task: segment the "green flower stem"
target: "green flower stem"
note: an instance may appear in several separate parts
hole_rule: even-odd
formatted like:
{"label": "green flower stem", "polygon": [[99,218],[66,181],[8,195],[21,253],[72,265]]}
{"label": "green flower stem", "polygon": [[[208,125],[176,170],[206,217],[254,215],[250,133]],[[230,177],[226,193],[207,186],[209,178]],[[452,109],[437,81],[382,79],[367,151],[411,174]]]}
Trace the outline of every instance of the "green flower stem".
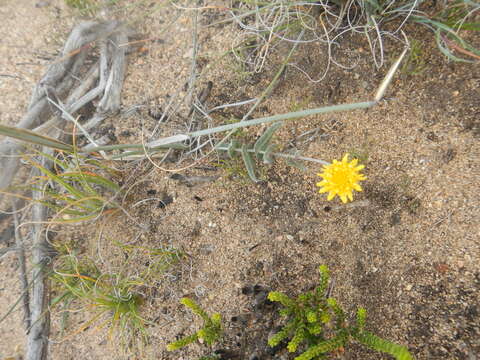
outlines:
{"label": "green flower stem", "polygon": [[344,111],[368,108],[377,104],[377,101],[368,101],[366,102],[354,103],[329,106],[293,112],[266,117],[234,123],[188,133],[159,139],[146,144],[147,149],[148,148],[171,144],[200,136],[204,136],[236,129],[284,120],[301,118],[302,117],[324,113]]}
{"label": "green flower stem", "polygon": [[251,126],[275,122],[283,120],[294,119],[323,113],[345,111],[373,107],[378,102],[372,101],[364,102],[329,106],[281,114],[251,120],[241,121],[236,123],[219,126],[214,128],[201,130],[186,134],[190,137],[197,137],[236,129]]}

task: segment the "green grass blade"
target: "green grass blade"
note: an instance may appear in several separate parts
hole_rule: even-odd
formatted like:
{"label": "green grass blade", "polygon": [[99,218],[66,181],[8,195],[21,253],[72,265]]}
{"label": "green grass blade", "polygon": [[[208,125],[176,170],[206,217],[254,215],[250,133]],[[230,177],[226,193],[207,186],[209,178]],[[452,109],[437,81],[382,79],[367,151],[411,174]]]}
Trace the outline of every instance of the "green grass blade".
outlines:
{"label": "green grass blade", "polygon": [[26,142],[32,144],[39,145],[60,150],[71,152],[73,151],[73,146],[69,145],[52,138],[38,134],[32,131],[26,129],[22,129],[3,125],[0,125],[0,135],[2,135]]}
{"label": "green grass blade", "polygon": [[92,173],[88,173],[83,171],[81,172],[74,172],[64,173],[58,176],[66,178],[70,178],[77,181],[79,176],[82,176],[83,179],[89,183],[99,185],[114,192],[116,192],[121,189],[119,185],[99,175]]}
{"label": "green grass blade", "polygon": [[188,134],[191,137],[195,137],[207,135],[241,128],[285,120],[296,119],[324,113],[345,111],[368,108],[373,106],[377,103],[374,101],[368,101],[366,102],[352,103],[329,106],[281,114],[250,120],[237,122],[237,123],[223,125],[213,128],[196,131]]}
{"label": "green grass blade", "polygon": [[228,148],[227,152],[230,158],[231,159],[233,159],[235,157],[236,149],[239,148],[240,144],[239,143],[236,139],[233,139],[230,143],[228,147]]}
{"label": "green grass blade", "polygon": [[58,176],[49,170],[37,163],[31,160],[30,159],[30,163],[44,174],[55,182],[61,185],[71,194],[76,198],[79,199],[85,198],[83,197],[87,196],[83,193],[79,191],[74,187],[69,184],[65,181],[59,176]]}

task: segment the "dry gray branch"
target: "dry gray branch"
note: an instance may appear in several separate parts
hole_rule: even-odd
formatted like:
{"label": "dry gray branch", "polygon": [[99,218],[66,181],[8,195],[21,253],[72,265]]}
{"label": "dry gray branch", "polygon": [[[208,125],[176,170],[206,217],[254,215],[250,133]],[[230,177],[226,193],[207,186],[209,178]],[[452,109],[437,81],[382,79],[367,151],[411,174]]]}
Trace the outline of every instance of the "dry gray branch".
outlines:
{"label": "dry gray branch", "polygon": [[25,250],[23,240],[19,230],[19,222],[17,210],[17,205],[15,200],[13,200],[12,204],[14,224],[14,229],[15,240],[17,251],[17,256],[19,264],[19,273],[20,281],[22,288],[22,300],[24,312],[24,324],[27,331],[29,330],[31,323],[30,321],[31,317],[30,308],[29,287],[28,280],[26,272],[26,265]]}
{"label": "dry gray branch", "polygon": [[[120,96],[123,84],[125,68],[127,47],[121,45],[128,42],[127,30],[118,21],[102,22],[95,22],[91,21],[82,23],[73,29],[65,44],[61,57],[49,67],[46,73],[34,89],[26,115],[18,122],[17,127],[42,131],[46,136],[56,126],[60,124],[62,119],[68,119],[84,106],[96,98],[101,98],[96,112],[92,119],[88,121],[85,128],[89,129],[101,122],[110,113],[117,111],[120,106]],[[0,167],[4,170],[0,177],[0,189],[5,189],[10,185],[19,169],[19,156],[24,146],[15,140],[7,139],[0,143]],[[80,73],[84,61],[93,42],[100,42],[100,61],[92,66],[78,86],[72,91],[73,85],[81,78]],[[61,108],[71,116],[58,115],[56,107],[51,104],[52,99],[59,100],[66,97],[65,105]],[[101,81],[92,89],[98,77]]]}
{"label": "dry gray branch", "polygon": [[[27,112],[16,126],[25,129],[30,129],[57,139],[61,133],[60,129],[66,120],[75,122],[79,126],[73,116],[79,110],[94,99],[100,99],[95,115],[86,125],[90,126],[97,124],[120,107],[120,97],[124,79],[127,47],[123,44],[128,42],[127,30],[118,21],[100,22],[89,21],[81,24],[74,28],[66,41],[61,57],[52,64],[34,89]],[[29,282],[25,272],[26,267],[22,239],[16,223],[15,230],[16,246],[10,248],[17,251],[21,267],[20,272],[23,294],[23,303],[25,314],[25,323],[28,333],[25,360],[43,360],[47,358],[49,329],[50,331],[48,272],[54,254],[45,236],[43,224],[47,221],[47,210],[39,201],[44,197],[41,190],[33,190],[32,197],[34,204],[32,208],[32,276],[30,282],[32,289],[30,302],[28,295]],[[23,144],[15,140],[7,139],[0,143],[0,167],[2,171],[0,178],[0,190],[9,187],[20,166],[19,156],[24,149]],[[94,42],[100,44],[100,59],[82,76],[85,60]],[[49,166],[47,158],[39,160],[45,168]],[[49,149],[43,148],[42,153],[49,153]],[[40,175],[36,168],[33,173]]]}
{"label": "dry gray branch", "polygon": [[120,107],[120,97],[124,79],[126,47],[120,45],[128,42],[127,34],[120,32],[114,34],[109,38],[107,46],[109,50],[109,54],[112,59],[112,63],[103,98],[101,99],[98,107],[100,112],[116,112]]}
{"label": "dry gray branch", "polygon": [[95,41],[105,39],[114,32],[119,25],[119,23],[115,21],[101,23],[93,21],[88,21],[80,24],[73,29],[65,44],[61,58],[51,65],[49,67],[46,73],[39,82],[34,91],[30,103],[29,110],[38,103],[41,99],[46,97],[48,89],[56,89],[61,82],[66,77],[76,76],[84,60],[87,53],[87,48]]}
{"label": "dry gray branch", "polygon": [[[26,360],[46,360],[48,351],[48,339],[50,327],[50,317],[47,310],[49,302],[49,293],[47,285],[47,273],[45,270],[50,262],[50,255],[43,228],[43,224],[46,220],[47,212],[45,206],[39,203],[35,203],[32,208],[33,234],[32,263],[32,279],[34,279],[32,290],[32,300],[30,304],[31,314],[31,324],[27,339]],[[43,195],[40,191],[33,191],[33,199],[38,201],[42,199]]]}

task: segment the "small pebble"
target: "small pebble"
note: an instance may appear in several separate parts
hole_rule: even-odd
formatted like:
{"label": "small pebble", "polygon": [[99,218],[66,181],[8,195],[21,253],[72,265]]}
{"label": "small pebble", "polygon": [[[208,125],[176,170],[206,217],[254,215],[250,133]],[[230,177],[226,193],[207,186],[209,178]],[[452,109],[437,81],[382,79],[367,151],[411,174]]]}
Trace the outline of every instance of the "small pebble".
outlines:
{"label": "small pebble", "polygon": [[36,8],[40,8],[45,7],[50,5],[50,2],[48,1],[38,1],[35,5]]}

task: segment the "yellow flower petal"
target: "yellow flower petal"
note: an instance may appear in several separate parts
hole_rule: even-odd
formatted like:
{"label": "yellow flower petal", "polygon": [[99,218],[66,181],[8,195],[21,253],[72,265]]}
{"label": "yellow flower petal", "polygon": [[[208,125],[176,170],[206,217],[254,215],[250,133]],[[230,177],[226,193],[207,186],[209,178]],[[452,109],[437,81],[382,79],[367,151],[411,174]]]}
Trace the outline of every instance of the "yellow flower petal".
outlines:
{"label": "yellow flower petal", "polygon": [[358,165],[358,160],[356,159],[348,160],[349,155],[348,153],[343,156],[342,161],[333,160],[332,164],[323,166],[323,171],[317,175],[324,179],[316,184],[316,186],[320,187],[319,193],[328,193],[327,200],[331,200],[338,195],[343,203],[347,203],[349,201],[353,201],[353,191],[362,191],[362,187],[357,183],[366,179],[366,176],[359,172],[366,166],[362,165]]}
{"label": "yellow flower petal", "polygon": [[354,185],[353,183],[353,189],[359,192],[363,191],[361,186],[360,185],[355,183]]}

